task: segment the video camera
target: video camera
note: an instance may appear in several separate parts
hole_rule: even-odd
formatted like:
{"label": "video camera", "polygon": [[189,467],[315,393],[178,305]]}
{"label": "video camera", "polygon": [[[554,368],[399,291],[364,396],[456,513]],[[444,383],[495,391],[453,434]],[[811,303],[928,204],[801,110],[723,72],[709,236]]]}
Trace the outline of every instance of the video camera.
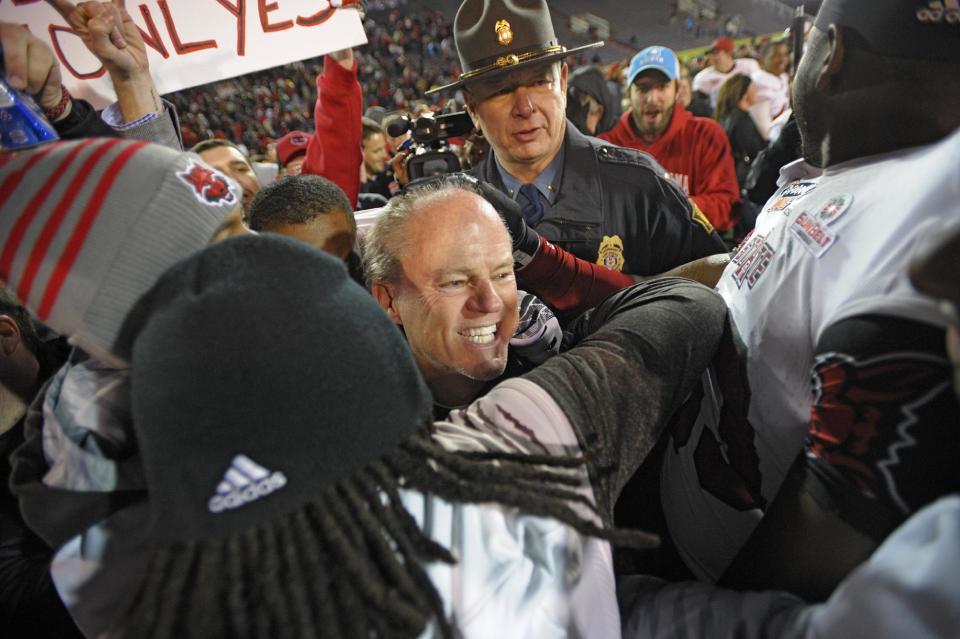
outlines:
{"label": "video camera", "polygon": [[410,131],[413,154],[407,162],[407,174],[411,181],[419,178],[462,171],[460,160],[447,143],[448,138],[464,136],[473,130],[473,122],[466,112],[459,112],[435,116],[432,114],[420,116],[414,122],[406,115],[392,121],[387,127],[388,134],[392,137],[399,137]]}

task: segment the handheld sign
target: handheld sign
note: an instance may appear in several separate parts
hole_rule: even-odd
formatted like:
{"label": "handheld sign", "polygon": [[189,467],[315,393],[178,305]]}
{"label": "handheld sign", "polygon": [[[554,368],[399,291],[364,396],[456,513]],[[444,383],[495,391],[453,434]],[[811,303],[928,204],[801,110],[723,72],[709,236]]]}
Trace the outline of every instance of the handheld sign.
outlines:
{"label": "handheld sign", "polygon": [[[163,94],[316,56],[365,43],[366,39],[357,10],[337,7],[351,2],[320,0],[127,0],[126,8],[141,33],[148,53],[150,70],[159,92]],[[64,84],[73,95],[84,98],[100,109],[116,99],[110,80],[100,62],[87,49],[80,38],[55,9],[42,0],[0,0],[0,20],[24,25],[36,36],[49,43],[60,63]]]}

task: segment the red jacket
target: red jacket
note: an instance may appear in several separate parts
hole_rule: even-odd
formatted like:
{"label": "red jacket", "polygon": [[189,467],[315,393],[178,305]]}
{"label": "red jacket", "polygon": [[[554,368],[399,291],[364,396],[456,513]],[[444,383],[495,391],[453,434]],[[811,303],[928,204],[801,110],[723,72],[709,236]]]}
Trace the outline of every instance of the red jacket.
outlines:
{"label": "red jacket", "polygon": [[318,96],[315,111],[315,133],[308,143],[306,156],[301,173],[319,175],[332,181],[344,191],[352,205],[356,210],[360,181],[362,127],[361,123],[362,111],[361,87],[357,80],[358,62],[354,61],[352,70],[347,70],[330,56],[325,56],[322,74],[317,77]]}
{"label": "red jacket", "polygon": [[694,116],[677,101],[667,129],[662,136],[649,145],[635,134],[631,120],[631,110],[624,113],[613,129],[597,136],[602,139],[615,144],[648,152],[666,169],[719,231],[729,230],[737,220],[732,220],[732,206],[740,201],[739,190],[730,143],[722,127],[712,119]]}

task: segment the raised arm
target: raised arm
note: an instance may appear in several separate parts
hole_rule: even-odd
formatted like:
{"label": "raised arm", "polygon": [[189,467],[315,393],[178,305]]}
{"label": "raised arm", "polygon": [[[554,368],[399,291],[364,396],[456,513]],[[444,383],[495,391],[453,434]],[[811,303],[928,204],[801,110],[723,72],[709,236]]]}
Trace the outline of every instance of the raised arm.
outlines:
{"label": "raised arm", "polygon": [[150,73],[145,44],[135,24],[124,6],[123,0],[113,0],[109,2],[85,2],[75,5],[69,0],[47,0],[77,33],[86,46],[103,64],[113,83],[124,122],[133,122],[147,115],[162,112],[163,106]]}
{"label": "raised arm", "polygon": [[552,358],[524,376],[546,390],[565,413],[576,431],[583,447],[592,452],[590,471],[600,510],[608,524],[612,521],[613,506],[623,487],[643,461],[715,353],[725,327],[726,306],[716,294],[699,284],[676,278],[663,278],[622,290],[576,320],[569,331],[576,345],[565,353]]}
{"label": "raised arm", "polygon": [[362,110],[361,88],[357,79],[357,67],[351,48],[325,55],[323,71],[317,79],[318,94],[314,117],[315,133],[308,144],[306,158],[302,167],[302,173],[319,175],[332,181],[344,191],[351,204],[356,208],[360,185],[361,147],[362,128],[361,123]]}
{"label": "raised arm", "polygon": [[511,232],[519,286],[541,298],[554,309],[562,320],[570,319],[595,306],[617,291],[637,283],[665,276],[681,277],[714,287],[730,258],[725,253],[698,259],[655,276],[635,276],[613,270],[579,258],[547,241],[526,224],[518,204],[508,196],[491,185],[481,182],[481,189],[485,197],[498,212]]}
{"label": "raised arm", "polygon": [[102,112],[102,119],[121,137],[155,142],[179,151],[183,149],[178,117],[174,106],[160,98],[151,74],[145,45],[141,33],[124,7],[124,0],[112,0],[104,2],[85,2],[75,6],[68,0],[48,0],[61,15],[78,33],[87,47],[102,63],[110,76],[118,100]]}

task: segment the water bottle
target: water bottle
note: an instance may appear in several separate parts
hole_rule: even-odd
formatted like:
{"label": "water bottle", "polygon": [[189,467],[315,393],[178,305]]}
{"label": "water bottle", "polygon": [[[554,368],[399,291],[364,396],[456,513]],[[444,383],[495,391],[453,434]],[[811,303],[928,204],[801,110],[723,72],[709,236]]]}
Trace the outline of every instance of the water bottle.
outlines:
{"label": "water bottle", "polygon": [[9,151],[32,147],[57,140],[59,137],[54,127],[44,115],[43,112],[31,97],[9,86],[5,79],[5,72],[2,62],[2,48],[0,48],[0,151]]}

